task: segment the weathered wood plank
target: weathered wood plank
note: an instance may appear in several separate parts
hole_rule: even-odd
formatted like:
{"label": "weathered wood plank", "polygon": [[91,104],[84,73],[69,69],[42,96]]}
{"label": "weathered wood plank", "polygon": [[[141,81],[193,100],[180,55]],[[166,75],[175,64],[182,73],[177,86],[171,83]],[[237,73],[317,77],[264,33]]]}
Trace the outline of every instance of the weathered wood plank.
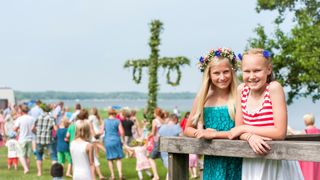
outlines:
{"label": "weathered wood plank", "polygon": [[320,142],[308,141],[268,141],[267,143],[271,146],[271,150],[268,154],[264,156],[260,156],[254,153],[246,141],[238,140],[217,139],[211,140],[198,139],[194,138],[180,137],[161,137],[160,142],[160,151],[165,151],[170,153],[199,154],[221,156],[252,158],[280,159],[293,160],[299,160],[320,162]]}
{"label": "weathered wood plank", "polygon": [[188,180],[189,176],[188,168],[189,164],[188,159],[188,154],[181,154],[173,153],[169,153],[168,159],[169,167],[168,171],[169,173],[169,180]]}
{"label": "weathered wood plank", "polygon": [[290,135],[286,136],[285,140],[288,141],[320,141],[320,134],[302,134],[300,135]]}

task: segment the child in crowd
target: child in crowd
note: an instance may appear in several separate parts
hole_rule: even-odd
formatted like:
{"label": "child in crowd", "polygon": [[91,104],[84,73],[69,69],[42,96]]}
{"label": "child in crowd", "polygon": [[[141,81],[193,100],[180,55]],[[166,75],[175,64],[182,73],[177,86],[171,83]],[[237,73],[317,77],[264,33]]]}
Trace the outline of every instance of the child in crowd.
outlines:
{"label": "child in crowd", "polygon": [[88,122],[84,121],[78,121],[76,124],[76,130],[75,139],[71,142],[70,149],[71,154],[73,162],[73,179],[78,180],[95,180],[95,169],[93,155],[93,148],[92,144],[89,143],[91,137],[90,126]]}
{"label": "child in crowd", "polygon": [[5,146],[6,145],[8,149],[8,158],[7,163],[9,171],[10,170],[13,163],[13,165],[15,170],[17,170],[18,166],[18,155],[21,151],[20,145],[19,144],[17,140],[15,139],[16,135],[13,131],[9,133],[8,132],[8,136],[9,140],[6,142]]}
{"label": "child in crowd", "polygon": [[196,154],[189,154],[189,169],[191,176],[192,179],[196,179],[198,177],[197,175],[197,171],[198,155]]}
{"label": "child in crowd", "polygon": [[51,167],[51,175],[53,179],[51,180],[63,180],[63,170],[64,172],[63,167],[60,163],[54,163]]}
{"label": "child in crowd", "polygon": [[[231,139],[238,137],[243,140],[247,141],[255,153],[262,155],[267,154],[271,148],[265,141],[270,140],[282,140],[286,137],[287,121],[287,110],[284,91],[280,83],[272,80],[272,72],[271,55],[269,51],[262,49],[251,49],[238,57],[242,60],[241,64],[243,79],[244,83],[238,86],[236,113],[236,127],[231,130],[230,135]],[[242,166],[242,179],[250,180],[279,179],[289,179],[294,180],[303,179],[302,173],[297,161],[278,160],[274,160],[262,158],[244,158]]]}
{"label": "child in crowd", "polygon": [[68,142],[65,141],[65,139],[67,132],[69,124],[70,124],[68,119],[64,117],[61,122],[58,130],[57,131],[57,146],[58,158],[58,162],[63,165],[65,162],[65,158],[68,162],[66,176],[71,177],[71,169],[72,161]]}
{"label": "child in crowd", "polygon": [[147,156],[147,149],[145,141],[144,141],[141,139],[136,139],[131,142],[131,147],[130,147],[125,144],[125,148],[130,151],[134,151],[136,159],[136,169],[138,173],[139,180],[143,180],[143,176],[142,171],[146,171],[144,172],[151,178],[153,177],[151,171],[150,173],[151,166]]}
{"label": "child in crowd", "polygon": [[[312,162],[300,161],[300,166],[305,180],[319,180],[320,178],[320,162]],[[307,114],[303,116],[303,119],[306,126],[306,128],[304,131],[305,134],[320,134],[320,129],[316,128],[315,123],[315,118],[313,114]]]}

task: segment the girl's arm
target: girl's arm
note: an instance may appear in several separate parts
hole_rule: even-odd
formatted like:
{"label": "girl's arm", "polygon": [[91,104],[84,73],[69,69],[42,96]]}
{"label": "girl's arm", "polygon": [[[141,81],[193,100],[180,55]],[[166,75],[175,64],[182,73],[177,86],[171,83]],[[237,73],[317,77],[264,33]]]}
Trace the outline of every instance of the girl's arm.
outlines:
{"label": "girl's arm", "polygon": [[67,133],[64,140],[65,142],[69,142],[70,137],[70,133],[68,131]]}
{"label": "girl's arm", "polygon": [[88,156],[90,167],[91,174],[93,179],[91,180],[95,180],[96,179],[95,176],[96,178],[95,171],[94,161],[93,152],[93,145],[89,143],[88,143],[86,147],[86,151]]}
{"label": "girl's arm", "polygon": [[130,151],[134,151],[136,149],[133,147],[131,147],[127,145],[124,143],[124,145],[123,145],[126,149]]}
{"label": "girl's arm", "polygon": [[230,132],[228,131],[217,131],[213,129],[209,128],[206,129],[202,132],[204,132],[204,136],[202,136],[206,139],[228,139],[230,135]]}
{"label": "girl's arm", "polygon": [[[242,105],[241,101],[242,97],[242,91],[244,87],[245,84],[243,83],[239,85],[237,89],[236,106],[235,122],[235,126],[237,127],[244,124],[243,121]],[[247,140],[249,133],[245,133],[240,135],[239,139],[243,140]],[[231,134],[232,133],[228,134],[231,135]],[[230,136],[229,138],[231,138]]]}
{"label": "girl's arm", "polygon": [[241,102],[242,94],[242,90],[244,87],[244,83],[243,83],[239,85],[237,89],[236,105],[235,123],[235,126],[238,126],[244,124],[243,121],[242,106]]}
{"label": "girl's arm", "polygon": [[70,133],[72,124],[68,127],[66,135],[64,140],[66,141],[64,142],[70,142]]}
{"label": "girl's arm", "polygon": [[197,98],[195,98],[192,106],[192,109],[186,123],[186,126],[184,131],[184,135],[188,137],[196,137],[196,134],[198,130],[197,130],[193,124],[193,116],[195,115],[197,107]]}
{"label": "girl's arm", "polygon": [[285,96],[282,86],[277,82],[273,81],[275,82],[270,83],[269,89],[272,106],[273,115],[274,123],[274,127],[259,127],[243,125],[238,128],[241,128],[237,130],[240,130],[235,134],[250,133],[255,134],[261,136],[266,137],[277,140],[282,140],[284,139],[286,135],[287,123],[287,109],[286,105]]}

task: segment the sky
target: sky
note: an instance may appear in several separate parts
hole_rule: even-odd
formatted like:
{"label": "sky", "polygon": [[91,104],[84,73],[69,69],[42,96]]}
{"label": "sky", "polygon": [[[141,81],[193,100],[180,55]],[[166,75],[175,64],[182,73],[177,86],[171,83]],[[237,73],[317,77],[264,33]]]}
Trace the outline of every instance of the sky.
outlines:
{"label": "sky", "polygon": [[150,36],[149,25],[152,20],[159,19],[163,24],[164,29],[161,34],[160,56],[172,57],[183,56],[190,58],[191,65],[182,67],[182,77],[180,86],[174,88],[166,83],[166,71],[160,68],[158,72],[160,92],[196,92],[200,88],[201,74],[196,65],[198,58],[212,48],[223,47],[231,47],[236,53],[244,51],[249,38],[255,37],[254,28],[259,24],[265,25],[267,32],[271,32],[274,26],[273,21],[276,12],[265,12],[258,14],[255,10],[256,0],[244,0],[240,1],[228,0],[202,0],[198,1],[166,0],[141,0],[137,1],[123,0],[98,0],[94,1],[74,0],[67,1],[63,0],[24,0],[20,1],[0,1],[0,54],[1,70],[0,87],[5,86],[21,91],[44,91],[48,90],[65,91],[107,92],[122,91],[132,91],[147,92],[148,77],[146,68],[143,72],[141,84],[135,84],[132,78],[132,69],[124,69],[123,66],[126,60],[148,58],[150,53],[148,42]]}

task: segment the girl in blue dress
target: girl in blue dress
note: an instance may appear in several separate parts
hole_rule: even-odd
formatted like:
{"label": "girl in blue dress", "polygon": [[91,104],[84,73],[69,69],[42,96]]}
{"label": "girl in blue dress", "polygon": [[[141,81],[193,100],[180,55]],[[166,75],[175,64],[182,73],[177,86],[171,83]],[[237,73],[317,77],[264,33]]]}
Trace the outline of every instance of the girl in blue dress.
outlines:
{"label": "girl in blue dress", "polygon": [[[229,130],[235,126],[234,116],[235,118],[235,105],[237,85],[237,80],[235,72],[237,66],[236,57],[233,51],[228,48],[219,48],[215,50],[211,49],[206,56],[200,58],[198,66],[203,73],[202,85],[194,101],[191,113],[187,122],[184,134],[187,136],[192,137],[209,139],[220,138],[228,138]],[[214,156],[204,156],[204,164],[203,179],[206,180],[210,179],[225,180],[234,180],[241,179],[241,174],[242,160],[241,158]]]}

